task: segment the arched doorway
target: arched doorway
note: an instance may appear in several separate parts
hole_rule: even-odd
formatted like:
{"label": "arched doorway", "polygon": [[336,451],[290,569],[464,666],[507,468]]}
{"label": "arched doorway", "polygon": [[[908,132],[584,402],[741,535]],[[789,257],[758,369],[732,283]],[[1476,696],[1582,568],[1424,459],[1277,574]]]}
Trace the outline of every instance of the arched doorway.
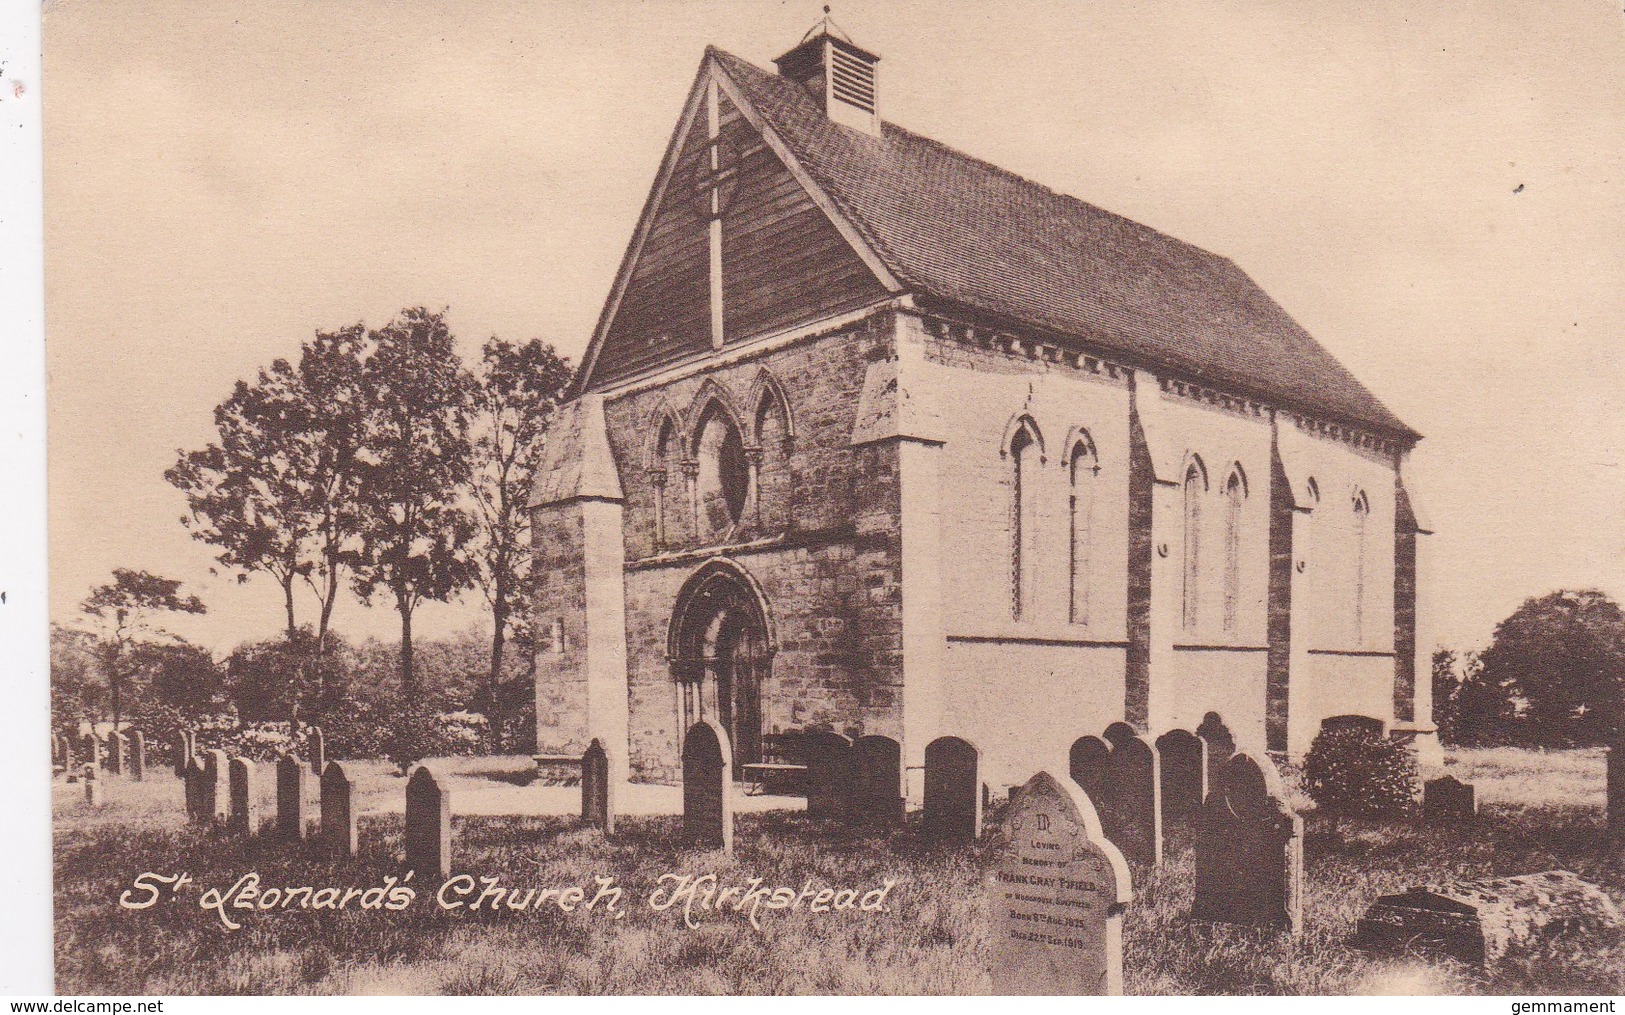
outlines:
{"label": "arched doorway", "polygon": [[755,581],[737,563],[719,558],[705,563],[684,583],[675,603],[669,634],[668,652],[677,689],[679,736],[702,717],[712,719],[728,734],[732,748],[735,779],[741,776],[742,766],[762,761],[762,688],[769,676],[776,646],[764,597]]}

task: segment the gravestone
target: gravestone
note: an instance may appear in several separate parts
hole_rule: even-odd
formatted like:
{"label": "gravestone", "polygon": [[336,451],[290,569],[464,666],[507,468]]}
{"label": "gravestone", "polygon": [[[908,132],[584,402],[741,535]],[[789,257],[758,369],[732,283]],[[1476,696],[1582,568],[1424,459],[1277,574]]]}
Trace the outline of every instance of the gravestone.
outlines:
{"label": "gravestone", "polygon": [[852,741],[839,733],[823,731],[809,731],[803,739],[806,770],[804,777],[807,801],[806,812],[808,817],[844,820],[852,782]]}
{"label": "gravestone", "polygon": [[1194,825],[1199,818],[1207,790],[1207,771],[1206,744],[1200,737],[1186,730],[1174,729],[1157,738],[1155,743],[1159,764],[1164,832],[1174,825]]}
{"label": "gravestone", "polygon": [[979,751],[969,741],[946,735],[933,741],[926,746],[923,797],[923,833],[929,837],[951,843],[968,843],[978,839],[982,830],[982,797],[979,773]]}
{"label": "gravestone", "polygon": [[122,776],[126,774],[129,749],[129,739],[127,735],[121,732],[114,732],[109,738],[109,752],[108,759],[110,772],[115,775]]}
{"label": "gravestone", "polygon": [[852,746],[852,779],[848,810],[849,819],[859,824],[888,827],[902,824],[904,811],[901,748],[896,740],[885,736],[872,735],[859,738]]}
{"label": "gravestone", "polygon": [[1384,721],[1373,717],[1354,714],[1345,714],[1326,718],[1320,723],[1320,729],[1325,732],[1358,731],[1381,739],[1387,735]]}
{"label": "gravestone", "polygon": [[582,795],[581,816],[584,824],[602,829],[605,835],[613,835],[615,830],[614,788],[610,778],[609,758],[600,741],[594,738],[581,759],[581,787]]}
{"label": "gravestone", "polygon": [[1274,928],[1298,934],[1302,926],[1302,820],[1286,805],[1278,774],[1267,760],[1261,762],[1239,753],[1226,761],[1205,803],[1196,838],[1196,884],[1191,919]]}
{"label": "gravestone", "polygon": [[254,781],[256,767],[253,761],[237,756],[229,761],[229,789],[230,801],[228,827],[235,834],[254,835],[258,830],[258,810]]}
{"label": "gravestone", "polygon": [[104,765],[103,743],[93,732],[86,735],[83,739],[83,745],[87,763],[95,765],[99,771]]}
{"label": "gravestone", "polygon": [[414,871],[430,872],[442,879],[449,876],[451,864],[451,792],[426,764],[420,764],[409,779],[406,790],[404,842],[407,866]]}
{"label": "gravestone", "polygon": [[202,802],[209,821],[214,822],[227,820],[230,812],[229,762],[224,750],[212,749],[204,752],[204,774]]}
{"label": "gravestone", "polygon": [[69,783],[78,782],[79,774],[75,764],[74,746],[73,739],[64,735],[60,737],[61,743],[63,769]]}
{"label": "gravestone", "polygon": [[1217,784],[1220,771],[1236,751],[1236,743],[1233,735],[1217,712],[1206,712],[1195,733],[1203,739],[1207,747],[1207,784],[1209,794]]}
{"label": "gravestone", "polygon": [[1453,823],[1473,820],[1478,815],[1474,784],[1461,782],[1448,774],[1439,778],[1425,782],[1423,788],[1423,819],[1428,823]]}
{"label": "gravestone", "polygon": [[340,857],[352,857],[358,852],[358,827],[355,794],[355,785],[338,762],[330,762],[323,771],[320,781],[320,813],[318,835],[324,846],[332,853]]}
{"label": "gravestone", "polygon": [[278,761],[276,767],[277,795],[277,811],[276,828],[279,836],[291,839],[302,839],[306,836],[305,793],[306,767],[302,761],[285,753]]}
{"label": "gravestone", "polygon": [[1592,941],[1621,927],[1621,915],[1603,890],[1565,870],[1534,874],[1470,881],[1451,886],[1416,886],[1403,893],[1379,897],[1356,924],[1355,946],[1388,953],[1427,953],[1445,955],[1469,964],[1489,966],[1513,951],[1529,952],[1560,934],[1571,933]]}
{"label": "gravestone", "polygon": [[181,730],[177,737],[175,747],[175,769],[177,777],[185,778],[195,753],[193,733],[189,730]]}
{"label": "gravestone", "polygon": [[53,776],[58,769],[63,768],[64,755],[62,737],[54,732],[51,736],[51,761]]}
{"label": "gravestone", "polygon": [[87,807],[99,807],[103,803],[101,781],[96,766],[87,762],[84,767],[82,779],[84,785],[85,803]]}
{"label": "gravestone", "polygon": [[1155,748],[1148,739],[1140,736],[1120,737],[1107,758],[1106,770],[1098,812],[1105,835],[1127,859],[1144,864],[1156,864],[1162,861],[1162,808],[1159,764]]}
{"label": "gravestone", "polygon": [[206,799],[206,772],[196,757],[189,760],[187,771],[183,777],[183,783],[187,816],[192,823],[205,824],[212,819],[211,805]]}
{"label": "gravestone", "polygon": [[1102,798],[1108,763],[1112,748],[1109,742],[1098,736],[1083,736],[1074,742],[1069,751],[1069,774],[1073,782],[1081,788],[1097,808]]}
{"label": "gravestone", "polygon": [[1606,772],[1606,798],[1608,835],[1615,851],[1625,851],[1625,744],[1616,744],[1607,749]]}
{"label": "gravestone", "polygon": [[729,854],[733,851],[734,819],[732,797],[732,755],[726,735],[712,720],[702,719],[689,728],[683,743],[683,836],[689,843],[705,848],[720,849]]}
{"label": "gravestone", "polygon": [[1115,722],[1107,726],[1101,737],[1114,748],[1123,742],[1139,735],[1137,730],[1131,725],[1125,722]]}
{"label": "gravestone", "polygon": [[146,766],[146,739],[143,731],[137,730],[130,735],[130,752],[128,762],[128,766],[130,778],[135,781],[144,781]]}
{"label": "gravestone", "polygon": [[1076,786],[1040,771],[1017,792],[1005,817],[992,890],[992,976],[994,993],[1004,995],[1122,995],[1122,915],[1131,898],[1130,871],[1118,850],[1105,838],[1092,804]]}
{"label": "gravestone", "polygon": [[307,731],[307,753],[312,772],[319,776],[324,770],[326,765],[325,748],[325,738],[320,726],[310,726]]}

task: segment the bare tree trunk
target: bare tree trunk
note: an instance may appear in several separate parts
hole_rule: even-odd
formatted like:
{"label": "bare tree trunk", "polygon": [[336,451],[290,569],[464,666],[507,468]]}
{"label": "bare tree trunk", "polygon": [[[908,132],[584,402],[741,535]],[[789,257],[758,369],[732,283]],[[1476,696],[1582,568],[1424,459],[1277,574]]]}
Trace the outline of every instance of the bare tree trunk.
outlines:
{"label": "bare tree trunk", "polygon": [[287,637],[291,643],[297,635],[297,628],[295,616],[294,583],[296,574],[290,570],[281,582],[284,591]]}
{"label": "bare tree trunk", "polygon": [[400,676],[403,697],[415,704],[416,693],[412,636],[412,607],[406,596],[397,595],[397,607],[401,617]]}
{"label": "bare tree trunk", "polygon": [[502,722],[503,711],[500,693],[508,611],[507,596],[504,584],[499,578],[492,604],[494,625],[488,686],[489,704],[489,727],[494,748],[500,753],[503,747]]}

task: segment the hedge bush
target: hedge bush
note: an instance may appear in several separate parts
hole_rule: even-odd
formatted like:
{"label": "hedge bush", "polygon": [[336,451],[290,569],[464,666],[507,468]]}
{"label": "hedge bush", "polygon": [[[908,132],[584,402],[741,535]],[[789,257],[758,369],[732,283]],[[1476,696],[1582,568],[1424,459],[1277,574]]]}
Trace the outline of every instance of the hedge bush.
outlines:
{"label": "hedge bush", "polygon": [[1402,815],[1414,805],[1418,774],[1414,757],[1403,744],[1370,730],[1359,728],[1322,729],[1314,740],[1304,762],[1304,788],[1322,812],[1334,817],[1361,817],[1388,818]]}

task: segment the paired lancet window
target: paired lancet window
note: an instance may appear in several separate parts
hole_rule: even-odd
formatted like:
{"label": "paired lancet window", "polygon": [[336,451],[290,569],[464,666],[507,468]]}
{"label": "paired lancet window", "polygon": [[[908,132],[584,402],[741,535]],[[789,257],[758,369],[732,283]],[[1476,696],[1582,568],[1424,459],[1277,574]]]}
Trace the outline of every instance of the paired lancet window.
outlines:
{"label": "paired lancet window", "polygon": [[1011,536],[1011,596],[1012,618],[1022,619],[1024,609],[1030,610],[1032,602],[1031,585],[1036,569],[1033,543],[1038,529],[1036,522],[1038,503],[1036,480],[1042,463],[1042,443],[1036,425],[1029,417],[1022,417],[1017,423],[1008,445],[1008,454],[1011,464],[1010,532]]}

